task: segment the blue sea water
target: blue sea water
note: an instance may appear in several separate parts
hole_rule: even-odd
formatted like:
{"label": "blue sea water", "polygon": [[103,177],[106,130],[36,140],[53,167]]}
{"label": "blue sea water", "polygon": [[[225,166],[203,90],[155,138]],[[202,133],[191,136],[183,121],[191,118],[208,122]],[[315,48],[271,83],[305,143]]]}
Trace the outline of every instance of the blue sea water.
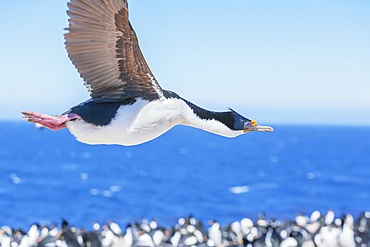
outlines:
{"label": "blue sea water", "polygon": [[111,219],[124,226],[132,220],[158,218],[160,225],[173,225],[178,218],[191,214],[204,221],[215,219],[224,224],[246,217],[256,218],[259,212],[264,212],[269,217],[281,219],[293,218],[298,213],[309,214],[315,210],[324,212],[330,207],[337,214],[350,213],[357,217],[362,212],[370,209],[370,127],[326,126],[300,126],[276,125],[274,133],[248,133],[237,138],[229,139],[185,126],[178,126],[159,138],[135,147],[111,146],[93,146],[80,143],[66,130],[54,131],[35,128],[33,124],[22,122],[0,122],[0,225],[28,228],[34,222],[44,224],[59,223],[62,216],[75,226],[90,228],[93,221],[104,223]]}

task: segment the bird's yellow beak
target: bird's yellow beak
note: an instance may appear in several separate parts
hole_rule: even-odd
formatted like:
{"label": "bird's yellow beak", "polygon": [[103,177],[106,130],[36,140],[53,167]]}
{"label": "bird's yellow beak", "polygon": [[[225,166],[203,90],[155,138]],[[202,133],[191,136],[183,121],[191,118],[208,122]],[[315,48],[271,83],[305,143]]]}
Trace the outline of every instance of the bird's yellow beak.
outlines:
{"label": "bird's yellow beak", "polygon": [[250,122],[246,122],[244,128],[244,133],[246,133],[252,131],[271,132],[273,132],[274,131],[272,127],[268,126],[259,126],[255,120],[250,120]]}

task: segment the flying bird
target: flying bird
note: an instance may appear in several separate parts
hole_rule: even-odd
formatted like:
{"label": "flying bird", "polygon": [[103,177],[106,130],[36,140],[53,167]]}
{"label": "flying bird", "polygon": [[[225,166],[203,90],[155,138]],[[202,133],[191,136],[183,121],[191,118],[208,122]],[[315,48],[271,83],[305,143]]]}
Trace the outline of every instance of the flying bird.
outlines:
{"label": "flying bird", "polygon": [[61,115],[51,115],[27,111],[22,112],[26,121],[37,123],[52,130],[57,130],[67,128],[79,141],[89,144],[116,144],[128,146],[140,144],[151,140],[161,135],[176,125],[187,125],[227,137],[235,137],[251,131],[274,131],[271,127],[257,125],[257,121],[244,117],[231,109],[224,112],[215,112],[204,109],[179,96],[175,93],[161,88],[146,62],[140,49],[136,34],[132,27],[128,17],[128,5],[127,0],[71,0],[68,5],[69,26],[65,35],[65,45],[70,59],[80,74],[90,94],[90,99],[72,108]]}

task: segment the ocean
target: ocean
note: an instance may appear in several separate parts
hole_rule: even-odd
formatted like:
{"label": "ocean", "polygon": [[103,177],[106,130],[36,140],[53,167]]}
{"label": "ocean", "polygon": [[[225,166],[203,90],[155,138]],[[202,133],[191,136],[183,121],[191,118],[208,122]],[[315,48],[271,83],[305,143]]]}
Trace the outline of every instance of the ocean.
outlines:
{"label": "ocean", "polygon": [[206,222],[211,218],[225,224],[247,217],[256,219],[259,213],[265,213],[268,218],[292,219],[299,213],[310,215],[316,209],[324,214],[329,207],[339,216],[349,212],[356,218],[364,211],[370,210],[370,127],[281,125],[274,125],[275,133],[249,133],[233,139],[226,138],[185,126],[177,126],[162,136],[150,142],[132,147],[117,146],[89,145],[78,142],[67,130],[53,131],[35,128],[32,123],[4,121],[0,123],[0,225],[27,228],[33,223],[45,224],[60,223],[63,217],[73,225],[90,229],[93,221],[104,223],[112,220],[124,226],[134,220],[158,218],[160,226],[174,225],[178,218],[191,215]]}

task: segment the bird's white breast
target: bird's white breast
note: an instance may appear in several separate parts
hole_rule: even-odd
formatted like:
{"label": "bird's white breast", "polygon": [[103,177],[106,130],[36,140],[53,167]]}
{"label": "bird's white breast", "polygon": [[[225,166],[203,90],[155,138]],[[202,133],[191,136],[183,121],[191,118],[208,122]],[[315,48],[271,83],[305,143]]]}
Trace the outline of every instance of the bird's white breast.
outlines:
{"label": "bird's white breast", "polygon": [[127,146],[136,145],[153,139],[161,135],[176,125],[183,121],[183,114],[187,107],[186,103],[181,100],[174,98],[169,99],[149,101],[139,99],[133,105],[122,105],[117,111],[116,115],[108,125],[102,126],[98,126],[88,123],[81,119],[73,121],[67,122],[67,126],[71,133],[80,141],[89,144],[117,144]]}

